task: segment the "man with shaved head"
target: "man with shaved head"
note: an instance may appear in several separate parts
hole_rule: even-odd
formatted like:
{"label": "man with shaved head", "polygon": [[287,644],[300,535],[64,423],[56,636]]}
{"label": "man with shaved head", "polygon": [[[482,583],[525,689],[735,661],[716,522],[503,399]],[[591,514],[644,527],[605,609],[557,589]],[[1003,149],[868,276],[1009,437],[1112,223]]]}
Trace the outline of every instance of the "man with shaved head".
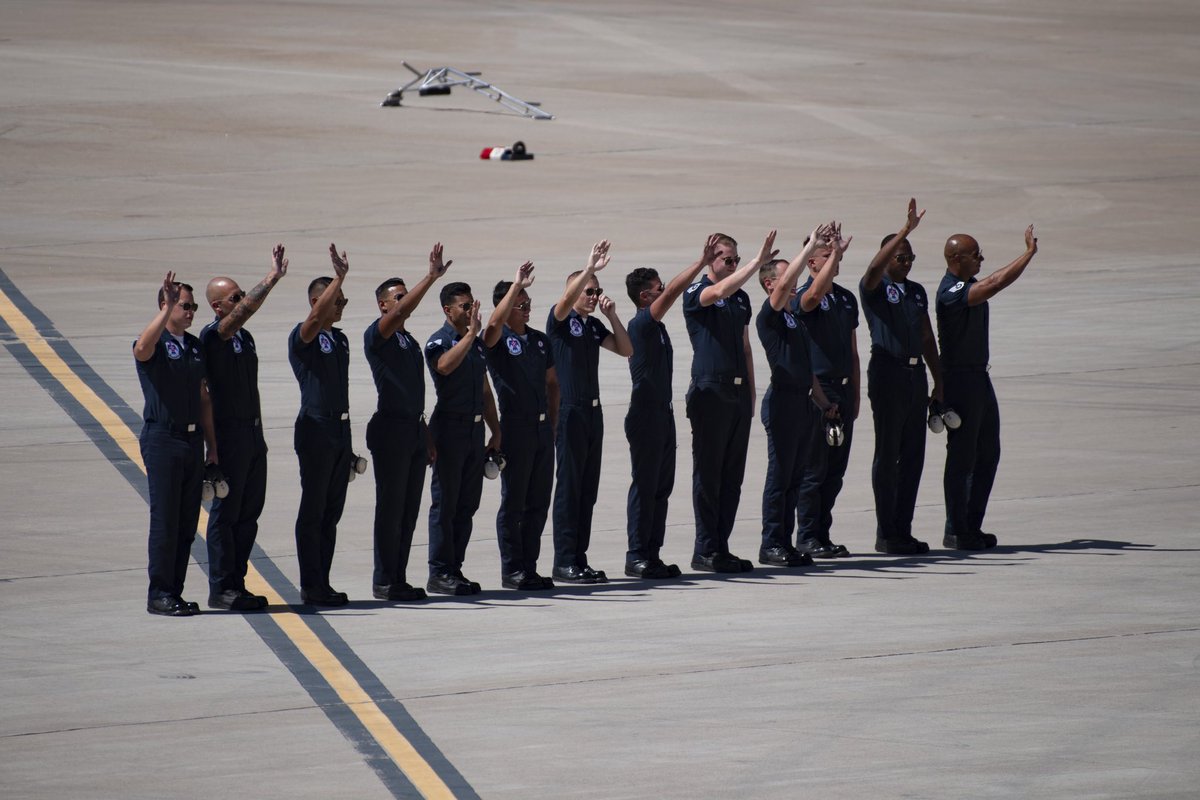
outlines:
{"label": "man with shaved head", "polygon": [[288,264],[282,243],[273,248],[271,268],[266,277],[246,293],[231,277],[214,277],[207,286],[206,301],[217,317],[201,331],[200,338],[205,352],[217,443],[222,456],[221,466],[229,486],[228,496],[212,500],[206,537],[209,559],[209,608],[239,611],[263,609],[268,602],[264,596],[250,594],[245,587],[248,559],[257,535],[259,517],[264,506],[267,477],[267,449],[263,433],[257,378],[258,362],[254,339],[243,325],[258,310],[276,283],[286,274]]}
{"label": "man with shaved head", "polygon": [[981,530],[1000,455],[999,414],[995,393],[989,375],[989,319],[988,300],[1019,278],[1038,250],[1032,224],[1025,230],[1025,253],[980,281],[976,279],[984,259],[978,242],[971,235],[955,234],[948,239],[943,252],[948,267],[936,294],[936,313],[944,376],[945,402],[961,416],[960,428],[948,430],[947,455],[943,480],[947,515],[943,544],[950,549],[981,550],[997,546],[997,537]]}

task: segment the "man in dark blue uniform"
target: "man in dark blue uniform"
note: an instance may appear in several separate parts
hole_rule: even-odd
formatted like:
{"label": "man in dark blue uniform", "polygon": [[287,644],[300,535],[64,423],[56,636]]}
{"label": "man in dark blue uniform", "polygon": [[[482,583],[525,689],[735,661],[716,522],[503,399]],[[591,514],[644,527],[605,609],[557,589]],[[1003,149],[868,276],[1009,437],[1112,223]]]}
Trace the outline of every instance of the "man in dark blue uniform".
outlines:
{"label": "man in dark blue uniform", "polygon": [[330,253],[335,276],[315,278],[308,287],[309,315],[289,335],[289,361],[300,386],[301,408],[295,424],[294,445],[300,465],[301,497],[295,529],[302,602],[317,606],[342,606],[348,602],[347,595],[330,587],[330,573],[336,541],[337,526],[343,511],[351,465],[351,436],[348,396],[349,343],[342,330],[332,326],[340,320],[347,301],[341,288],[349,267],[346,253],[339,254],[331,243]]}
{"label": "man in dark blue uniform", "polygon": [[735,239],[720,233],[705,274],[685,291],[682,308],[693,353],[691,381],[685,400],[692,431],[693,473],[693,502],[697,524],[692,568],[708,572],[737,573],[754,569],[750,561],[731,555],[728,544],[740,499],[755,398],[753,363],[748,332],[751,315],[750,299],[741,287],[756,273],[760,264],[777,256],[773,246],[776,231],[770,231],[757,257],[741,267]]}
{"label": "man in dark blue uniform", "polygon": [[[561,399],[557,432],[557,483],[554,496],[553,527],[555,550],[554,579],[566,582],[591,584],[607,582],[606,573],[591,568],[587,558],[594,506],[598,494],[603,438],[603,416],[599,398],[598,353],[601,347],[627,358],[633,353],[629,337],[617,314],[614,302],[603,293],[596,276],[609,262],[609,242],[605,240],[593,246],[586,267],[568,277],[565,290],[548,317],[547,326],[560,385]],[[598,308],[608,321],[612,331],[592,314]]]}
{"label": "man in dark blue uniform", "polygon": [[676,275],[665,288],[656,270],[645,268],[634,269],[626,277],[626,290],[638,310],[627,327],[634,353],[629,360],[632,385],[630,406],[625,421],[625,433],[630,448],[632,479],[627,498],[627,528],[628,544],[625,571],[628,576],[655,579],[673,578],[682,574],[678,566],[661,562],[660,551],[664,543],[668,501],[675,482],[677,441],[672,392],[673,346],[662,319],[703,268],[713,260],[719,237],[714,234],[706,242],[700,259]]}
{"label": "man in dark blue uniform", "polygon": [[860,395],[860,366],[855,330],[858,325],[858,302],[853,293],[834,282],[840,271],[840,260],[831,259],[832,249],[823,242],[807,260],[811,275],[799,290],[794,310],[810,335],[812,367],[827,398],[838,406],[844,440],[835,446],[828,443],[822,426],[818,426],[803,469],[797,508],[797,549],[815,558],[850,557],[849,549],[831,541],[832,510],[843,483],[852,444],[854,423],[859,413]]}
{"label": "man in dark blue uniform", "polygon": [[371,452],[375,484],[373,597],[380,600],[412,601],[426,598],[426,591],[407,582],[407,567],[424,484],[425,469],[435,454],[424,416],[424,373],[420,346],[404,325],[425,295],[453,262],[443,262],[443,246],[437,242],[430,253],[428,273],[409,291],[401,277],[388,278],[377,287],[375,294],[381,316],[364,331],[364,350],[378,393],[377,409],[367,426],[367,445]]}
{"label": "man in dark blue uniform", "polygon": [[947,515],[943,543],[948,549],[981,550],[997,546],[997,537],[981,530],[1000,455],[999,411],[994,389],[988,373],[989,353],[989,319],[988,300],[1019,278],[1038,250],[1032,224],[1025,232],[1025,253],[979,282],[976,278],[984,259],[977,241],[969,235],[957,234],[947,240],[944,250],[947,268],[936,297],[937,323],[945,376],[945,401],[962,419],[959,429],[949,429],[944,477],[944,489]]}
{"label": "man in dark blue uniform", "polygon": [[872,341],[868,373],[868,395],[871,402],[876,440],[872,472],[877,524],[875,550],[880,553],[910,555],[928,553],[928,544],[912,536],[912,520],[924,461],[927,413],[931,399],[925,369],[927,363],[933,379],[932,397],[942,400],[941,373],[936,344],[929,318],[927,294],[921,285],[907,279],[915,258],[907,237],[918,225],[924,213],[917,214],[915,199],[909,203],[907,220],[898,233],[886,236],[858,286]]}
{"label": "man in dark blue uniform", "polygon": [[[756,328],[767,357],[771,377],[762,404],[761,418],[767,433],[768,461],[762,501],[763,520],[759,562],[771,566],[796,567],[812,565],[812,556],[799,551],[792,543],[803,468],[821,421],[818,407],[828,419],[836,418],[838,408],[827,399],[813,371],[808,332],[793,312],[795,288],[799,275],[812,253],[833,234],[828,226],[820,226],[806,239],[802,252],[789,263],[785,260],[768,260],[759,267],[759,281],[768,296],[756,318]],[[831,260],[836,264],[848,243],[834,239],[826,245],[833,249]]]}
{"label": "man in dark blue uniform", "polygon": [[190,285],[175,282],[174,272],[167,272],[158,296],[159,311],[132,346],[137,372],[144,395],[144,423],[139,439],[142,458],[146,470],[150,500],[147,612],[167,616],[190,616],[199,612],[199,605],[181,598],[199,515],[207,444],[209,464],[217,464],[218,455],[202,345],[197,338],[187,333],[197,308]]}
{"label": "man in dark blue uniform", "polygon": [[483,335],[488,367],[497,397],[506,464],[501,474],[501,500],[497,518],[497,532],[501,561],[502,586],[527,592],[554,588],[553,580],[536,572],[542,536],[550,505],[554,465],[554,433],[559,411],[559,389],[550,340],[545,334],[528,326],[532,305],[527,291],[533,282],[534,265],[528,261],[518,268],[514,281],[498,281],[493,293],[494,309]]}
{"label": "man in dark blue uniform", "polygon": [[466,578],[461,571],[481,495],[485,452],[483,433],[484,422],[492,433],[486,450],[499,452],[501,436],[495,403],[487,378],[483,343],[478,339],[481,328],[479,305],[473,298],[469,284],[454,281],[441,289],[440,299],[446,319],[445,325],[428,339],[424,356],[435,386],[437,400],[430,424],[436,451],[431,488],[428,592],[461,596],[479,593],[481,585]]}
{"label": "man in dark blue uniform", "polygon": [[206,300],[217,317],[199,334],[205,353],[214,415],[215,433],[222,458],[220,466],[230,488],[226,497],[212,499],[206,538],[209,558],[209,607],[237,611],[259,610],[267,605],[267,597],[248,593],[245,584],[249,557],[257,537],[258,520],[264,506],[267,481],[267,448],[263,432],[258,384],[258,362],[254,338],[243,326],[258,309],[277,282],[286,274],[288,265],[283,244],[274,246],[271,269],[265,278],[245,293],[231,277],[214,277],[206,288]]}

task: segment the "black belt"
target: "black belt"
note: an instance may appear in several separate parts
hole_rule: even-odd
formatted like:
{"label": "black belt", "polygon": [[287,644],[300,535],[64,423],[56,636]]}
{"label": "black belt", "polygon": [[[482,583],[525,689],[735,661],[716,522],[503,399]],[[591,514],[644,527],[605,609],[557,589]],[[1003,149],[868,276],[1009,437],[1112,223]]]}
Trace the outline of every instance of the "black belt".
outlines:
{"label": "black belt", "polygon": [[193,423],[181,425],[154,421],[147,421],[146,426],[165,430],[177,435],[192,436],[199,435],[203,433],[199,423]]}
{"label": "black belt", "polygon": [[834,385],[848,385],[850,382],[850,378],[845,376],[833,376],[817,375],[819,382]]}
{"label": "black belt", "polygon": [[697,376],[692,379],[696,385],[707,384],[742,385],[748,385],[747,378],[739,376],[717,375],[708,375],[704,376]]}
{"label": "black belt", "polygon": [[426,421],[426,415],[423,413],[412,414],[414,413],[390,412],[391,411],[378,410],[376,415],[388,420],[403,422],[422,422]]}
{"label": "black belt", "polygon": [[232,417],[228,418],[219,418],[214,420],[215,426],[230,425],[238,425],[252,427],[261,427],[261,420],[259,417],[249,418],[241,418]]}
{"label": "black belt", "polygon": [[483,418],[482,414],[472,414],[435,411],[434,416],[440,421],[468,422],[477,423],[481,423]]}
{"label": "black belt", "polygon": [[348,411],[343,412],[323,413],[314,409],[301,408],[301,414],[307,416],[320,420],[327,421],[349,421],[349,415]]}
{"label": "black belt", "polygon": [[943,373],[957,372],[972,373],[985,373],[990,371],[990,364],[978,365],[964,365],[948,366],[943,363],[942,368]]}
{"label": "black belt", "polygon": [[502,425],[537,425],[548,421],[548,415],[545,411],[534,415],[509,412],[501,412],[500,420]]}
{"label": "black belt", "polygon": [[912,357],[898,357],[884,350],[878,349],[872,349],[872,355],[882,357],[884,361],[902,367],[909,369],[913,369],[924,366],[924,362],[920,356]]}
{"label": "black belt", "polygon": [[600,398],[579,398],[565,399],[561,399],[561,405],[583,408],[600,408]]}

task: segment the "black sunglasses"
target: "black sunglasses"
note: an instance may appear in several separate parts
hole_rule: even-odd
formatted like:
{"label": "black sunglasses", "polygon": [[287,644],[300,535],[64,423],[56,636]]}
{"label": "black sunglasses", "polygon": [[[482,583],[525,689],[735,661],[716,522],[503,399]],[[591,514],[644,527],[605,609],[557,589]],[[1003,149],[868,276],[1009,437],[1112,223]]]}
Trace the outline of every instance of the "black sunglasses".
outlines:
{"label": "black sunglasses", "polygon": [[603,293],[603,289],[598,287],[596,288],[591,288],[585,289],[583,293],[587,296],[592,297],[600,297]]}
{"label": "black sunglasses", "polygon": [[185,312],[189,311],[194,312],[199,309],[199,305],[195,303],[180,303],[179,306]]}

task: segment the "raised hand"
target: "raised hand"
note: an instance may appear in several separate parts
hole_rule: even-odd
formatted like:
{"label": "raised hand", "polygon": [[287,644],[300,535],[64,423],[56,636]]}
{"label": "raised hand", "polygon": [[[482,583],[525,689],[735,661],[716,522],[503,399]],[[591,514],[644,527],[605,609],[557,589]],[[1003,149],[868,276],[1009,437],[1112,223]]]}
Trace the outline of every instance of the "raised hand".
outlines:
{"label": "raised hand", "polygon": [[1036,254],[1038,249],[1038,241],[1034,234],[1034,225],[1029,225],[1025,232],[1025,240],[1027,252],[1031,255]]}
{"label": "raised hand", "polygon": [[272,265],[269,277],[273,283],[282,277],[286,275],[288,267],[288,261],[285,256],[285,246],[281,243],[277,243],[272,250]]}
{"label": "raised hand", "polygon": [[531,261],[527,261],[517,269],[514,284],[520,289],[527,289],[533,284],[535,277],[533,276],[534,266]]}
{"label": "raised hand", "polygon": [[719,246],[722,235],[718,233],[714,233],[709,236],[705,243],[701,258],[701,264],[707,266],[712,264],[716,257],[716,251]]}
{"label": "raised hand", "polygon": [[480,300],[475,300],[472,306],[468,329],[471,336],[478,336],[482,326],[480,311]]}
{"label": "raised hand", "polygon": [[441,277],[452,264],[452,260],[443,262],[443,245],[439,242],[433,246],[429,256],[429,275],[434,278]]}
{"label": "raised hand", "polygon": [[773,259],[778,255],[779,251],[773,248],[777,232],[776,230],[771,230],[766,237],[757,257],[757,263],[760,265],[764,264]]}
{"label": "raised hand", "polygon": [[168,271],[164,279],[162,288],[164,297],[164,303],[166,308],[171,309],[178,303],[181,292],[181,287],[175,282],[175,273],[172,271]]}
{"label": "raised hand", "polygon": [[609,262],[609,254],[610,242],[607,240],[603,240],[593,245],[589,256],[587,268],[596,273],[606,267]]}
{"label": "raised hand", "polygon": [[340,278],[344,278],[348,272],[349,266],[347,255],[344,249],[340,255],[339,254],[335,244],[331,243],[329,250],[333,267],[336,275]]}
{"label": "raised hand", "polygon": [[922,209],[918,215],[916,208],[916,203],[915,198],[911,198],[908,205],[907,218],[905,228],[906,234],[909,233],[917,227],[926,212]]}
{"label": "raised hand", "polygon": [[606,317],[610,317],[614,314],[616,309],[614,301],[607,295],[602,295],[598,301],[598,308]]}

